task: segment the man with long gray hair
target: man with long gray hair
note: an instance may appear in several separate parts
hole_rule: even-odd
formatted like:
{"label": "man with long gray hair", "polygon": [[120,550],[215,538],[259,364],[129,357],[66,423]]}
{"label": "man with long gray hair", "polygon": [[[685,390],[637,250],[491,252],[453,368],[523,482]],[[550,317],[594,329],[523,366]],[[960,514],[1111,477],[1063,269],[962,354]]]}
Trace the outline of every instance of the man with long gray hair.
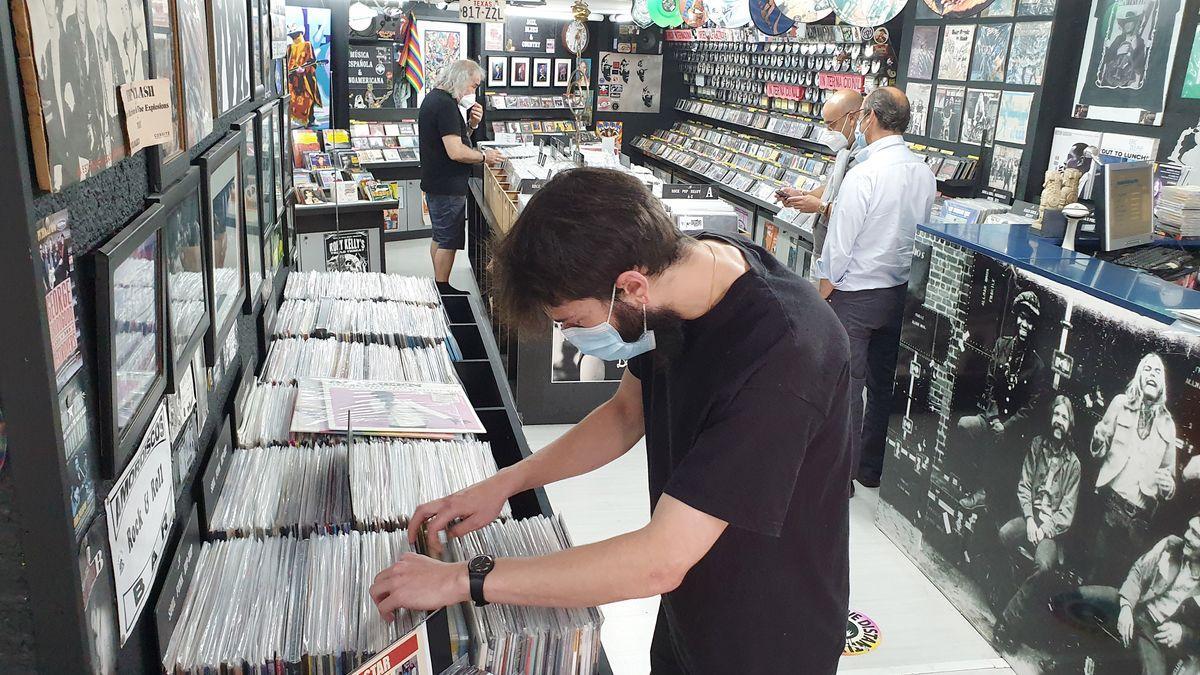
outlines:
{"label": "man with long gray hair", "polygon": [[476,102],[476,92],[483,78],[483,70],[475,61],[463,59],[452,63],[442,71],[421,105],[418,119],[421,160],[421,183],[432,224],[431,256],[437,285],[442,292],[459,292],[448,284],[457,251],[465,248],[465,212],[468,181],[472,165],[499,162],[502,156],[495,150],[482,150],[472,147],[471,135],[481,124],[483,113],[482,106]]}

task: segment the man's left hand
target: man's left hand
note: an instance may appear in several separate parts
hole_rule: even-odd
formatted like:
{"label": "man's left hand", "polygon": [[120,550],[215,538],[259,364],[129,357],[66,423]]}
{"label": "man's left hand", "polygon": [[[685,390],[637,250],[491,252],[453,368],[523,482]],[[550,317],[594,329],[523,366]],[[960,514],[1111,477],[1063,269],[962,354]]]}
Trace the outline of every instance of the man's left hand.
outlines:
{"label": "man's left hand", "polygon": [[1182,640],[1183,634],[1183,629],[1181,625],[1175,622],[1167,622],[1161,626],[1155,634],[1155,640],[1166,648],[1173,648],[1179,645]]}
{"label": "man's left hand", "polygon": [[469,121],[469,125],[473,128],[477,128],[482,121],[483,111],[481,104],[476,103],[471,106],[468,113]]}
{"label": "man's left hand", "polygon": [[820,279],[818,285],[818,291],[822,299],[828,300],[835,288],[831,282],[827,279]]}
{"label": "man's left hand", "polygon": [[820,198],[807,194],[792,196],[788,197],[784,202],[785,207],[793,208],[803,213],[818,213],[822,208],[822,202]]}
{"label": "man's left hand", "polygon": [[380,572],[370,588],[370,593],[382,618],[389,622],[393,620],[393,612],[399,609],[422,610],[436,610],[446,606],[467,600],[470,596],[469,589],[469,577],[464,563],[445,563],[426,556],[414,553],[404,553],[396,563]]}

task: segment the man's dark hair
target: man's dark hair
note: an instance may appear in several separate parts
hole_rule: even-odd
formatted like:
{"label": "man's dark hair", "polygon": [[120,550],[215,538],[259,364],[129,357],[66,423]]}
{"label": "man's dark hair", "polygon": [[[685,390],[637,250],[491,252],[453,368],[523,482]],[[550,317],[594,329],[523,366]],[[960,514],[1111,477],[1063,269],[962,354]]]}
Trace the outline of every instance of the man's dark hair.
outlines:
{"label": "man's dark hair", "polygon": [[889,88],[882,88],[872,92],[865,98],[864,107],[872,112],[882,128],[888,131],[902,133],[907,130],[911,116],[909,103],[903,93]]}
{"label": "man's dark hair", "polygon": [[547,308],[569,301],[592,298],[608,301],[619,274],[635,268],[650,276],[660,273],[679,260],[686,248],[685,239],[659,201],[635,176],[611,169],[581,168],[561,172],[534,194],[510,230],[498,244],[491,264],[496,304],[504,319],[516,326],[545,327]]}

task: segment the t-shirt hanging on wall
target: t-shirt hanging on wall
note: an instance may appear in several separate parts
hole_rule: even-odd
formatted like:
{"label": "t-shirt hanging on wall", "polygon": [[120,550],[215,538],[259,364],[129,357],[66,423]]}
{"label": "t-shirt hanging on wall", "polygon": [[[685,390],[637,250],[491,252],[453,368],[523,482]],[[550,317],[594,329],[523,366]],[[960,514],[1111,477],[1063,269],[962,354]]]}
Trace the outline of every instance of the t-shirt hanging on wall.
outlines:
{"label": "t-shirt hanging on wall", "polygon": [[663,56],[622,54],[613,52],[601,52],[597,94],[597,110],[603,112],[634,113],[659,113]]}

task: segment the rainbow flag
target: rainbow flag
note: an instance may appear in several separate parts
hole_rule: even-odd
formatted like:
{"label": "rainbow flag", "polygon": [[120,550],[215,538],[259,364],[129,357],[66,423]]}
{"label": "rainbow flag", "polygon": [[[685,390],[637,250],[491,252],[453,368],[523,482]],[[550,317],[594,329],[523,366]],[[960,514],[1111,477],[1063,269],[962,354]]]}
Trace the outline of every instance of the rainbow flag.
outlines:
{"label": "rainbow flag", "polygon": [[407,28],[407,36],[404,42],[404,50],[403,64],[406,79],[417,92],[423,91],[424,85],[424,73],[419,42],[415,25],[415,18],[410,15]]}

